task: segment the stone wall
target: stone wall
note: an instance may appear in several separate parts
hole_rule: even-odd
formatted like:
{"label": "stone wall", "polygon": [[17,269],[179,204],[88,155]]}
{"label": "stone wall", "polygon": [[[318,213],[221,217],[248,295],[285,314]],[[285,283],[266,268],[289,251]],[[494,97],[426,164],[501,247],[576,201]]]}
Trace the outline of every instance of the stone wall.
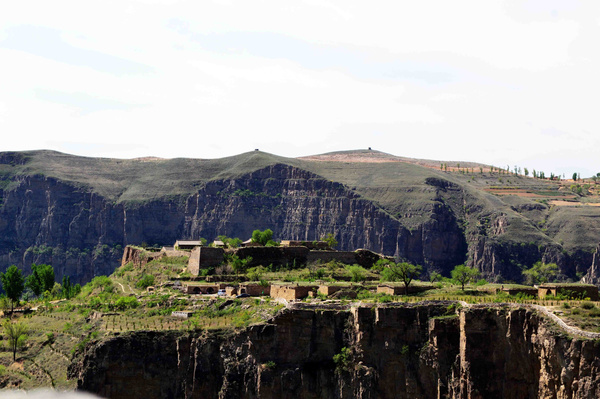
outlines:
{"label": "stone wall", "polygon": [[539,298],[543,298],[548,295],[555,296],[562,292],[569,291],[581,295],[586,298],[596,301],[599,299],[598,288],[592,285],[546,285],[548,286],[541,285],[538,289],[538,294]]}
{"label": "stone wall", "polygon": [[155,259],[162,257],[163,254],[160,252],[151,252],[144,249],[139,248],[131,246],[126,246],[124,250],[122,259],[121,266],[131,262],[136,268],[140,268],[144,266],[149,262]]}
{"label": "stone wall", "polygon": [[183,292],[187,294],[216,294],[220,288],[220,285],[216,284],[210,284],[208,285],[187,285],[183,286]]}
{"label": "stone wall", "polygon": [[310,291],[316,291],[318,286],[313,286],[279,285],[273,284],[271,286],[270,297],[278,299],[284,299],[290,301],[306,298],[309,294]]}
{"label": "stone wall", "polygon": [[195,276],[199,275],[199,270],[202,268],[216,267],[222,263],[224,259],[224,251],[222,248],[202,247],[197,247],[191,251],[189,259],[187,268],[189,273]]}
{"label": "stone wall", "polygon": [[160,252],[169,257],[177,257],[190,256],[190,251],[188,251],[178,250],[173,247],[162,247],[161,251]]}
{"label": "stone wall", "polygon": [[[405,285],[394,285],[388,284],[390,285],[379,285],[377,288],[377,294],[398,295],[405,295]],[[413,285],[409,285],[408,290],[408,294],[413,294],[425,291],[436,288],[432,286],[428,286],[420,285],[419,286]]]}
{"label": "stone wall", "polygon": [[249,295],[253,296],[257,296],[270,295],[271,291],[271,285],[263,286],[259,284],[240,284],[239,287],[239,293],[246,293]]}
{"label": "stone wall", "polygon": [[346,264],[356,264],[356,253],[348,251],[310,251],[307,257],[307,261],[310,262],[320,261],[323,263],[327,263],[333,261],[340,262]]}
{"label": "stone wall", "polygon": [[318,292],[326,296],[332,295],[336,292],[348,287],[341,286],[327,285],[320,285],[318,289]]}
{"label": "stone wall", "polygon": [[272,264],[275,266],[291,266],[295,265],[297,266],[306,264],[308,254],[310,250],[304,247],[244,247],[233,250],[233,253],[237,255],[240,259],[245,259],[252,256],[252,260],[248,265],[248,267],[253,267],[261,265],[266,266]]}

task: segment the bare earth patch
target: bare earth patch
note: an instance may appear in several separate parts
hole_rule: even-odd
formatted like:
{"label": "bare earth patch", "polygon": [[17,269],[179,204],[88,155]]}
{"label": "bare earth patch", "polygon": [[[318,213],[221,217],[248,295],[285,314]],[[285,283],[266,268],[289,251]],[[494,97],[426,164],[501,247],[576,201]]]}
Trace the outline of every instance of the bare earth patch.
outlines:
{"label": "bare earth patch", "polygon": [[560,206],[588,206],[599,207],[600,203],[588,203],[574,202],[557,200],[549,201],[550,205]]}
{"label": "bare earth patch", "polygon": [[494,194],[503,195],[515,195],[520,197],[535,198],[545,198],[544,196],[526,191],[527,190],[513,189],[487,189],[483,190]]}

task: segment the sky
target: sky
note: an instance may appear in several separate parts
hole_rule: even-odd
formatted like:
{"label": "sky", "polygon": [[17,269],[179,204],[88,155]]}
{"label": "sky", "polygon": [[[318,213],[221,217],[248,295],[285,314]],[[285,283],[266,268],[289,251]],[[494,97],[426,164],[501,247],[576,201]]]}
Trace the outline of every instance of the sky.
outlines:
{"label": "sky", "polygon": [[240,0],[188,1],[166,0],[23,0],[2,2],[0,9],[0,151],[47,149],[91,157],[131,158],[149,156],[163,157],[220,158],[258,149],[281,156],[296,157],[334,151],[371,148],[400,156],[450,161],[473,161],[505,167],[520,166],[569,176],[578,171],[583,177],[599,172],[600,124],[598,109],[600,61],[600,2],[570,0],[468,1]]}

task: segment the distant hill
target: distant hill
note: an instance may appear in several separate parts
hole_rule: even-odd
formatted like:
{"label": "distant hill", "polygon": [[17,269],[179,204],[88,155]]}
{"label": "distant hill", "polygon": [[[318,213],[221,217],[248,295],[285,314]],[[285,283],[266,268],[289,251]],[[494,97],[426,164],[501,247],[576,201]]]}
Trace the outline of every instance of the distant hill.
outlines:
{"label": "distant hill", "polygon": [[0,271],[14,263],[29,269],[31,263],[52,263],[60,274],[70,274],[83,283],[98,274],[108,274],[116,267],[121,248],[128,244],[171,244],[178,239],[214,238],[221,234],[247,239],[254,229],[272,228],[275,238],[313,240],[333,232],[342,249],[366,248],[421,264],[428,270],[437,270],[447,274],[452,267],[463,262],[478,267],[488,279],[519,281],[523,270],[539,260],[559,264],[563,279],[577,279],[587,271],[600,238],[600,202],[593,182],[581,183],[580,193],[570,186],[579,183],[544,180],[518,175],[477,163],[410,159],[371,150],[359,150],[329,153],[299,158],[287,158],[257,151],[219,159],[173,159],[143,158],[129,160],[81,157],[50,151],[0,152]]}

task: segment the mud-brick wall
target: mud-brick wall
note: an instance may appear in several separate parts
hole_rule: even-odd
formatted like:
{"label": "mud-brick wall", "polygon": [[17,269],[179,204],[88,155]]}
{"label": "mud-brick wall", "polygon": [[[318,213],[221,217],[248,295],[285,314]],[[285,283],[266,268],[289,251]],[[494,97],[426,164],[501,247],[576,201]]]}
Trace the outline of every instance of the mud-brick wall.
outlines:
{"label": "mud-brick wall", "polygon": [[224,251],[222,248],[202,247],[198,247],[193,249],[190,255],[188,263],[188,272],[193,275],[198,276],[200,268],[216,267],[222,263],[224,259]]}

